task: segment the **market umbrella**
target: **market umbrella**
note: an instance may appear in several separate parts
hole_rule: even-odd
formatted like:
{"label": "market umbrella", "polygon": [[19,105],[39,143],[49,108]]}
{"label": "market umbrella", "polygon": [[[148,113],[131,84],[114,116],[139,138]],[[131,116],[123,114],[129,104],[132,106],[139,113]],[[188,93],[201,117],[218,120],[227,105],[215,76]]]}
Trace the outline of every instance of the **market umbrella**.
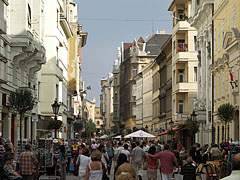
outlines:
{"label": "market umbrella", "polygon": [[121,135],[117,136],[112,138],[116,139],[120,139],[121,137]]}
{"label": "market umbrella", "polygon": [[104,139],[108,138],[108,135],[104,135],[100,137],[100,139]]}
{"label": "market umbrella", "polygon": [[153,135],[141,130],[139,130],[137,131],[132,133],[125,136],[124,138],[138,137],[141,138],[153,138],[157,137]]}

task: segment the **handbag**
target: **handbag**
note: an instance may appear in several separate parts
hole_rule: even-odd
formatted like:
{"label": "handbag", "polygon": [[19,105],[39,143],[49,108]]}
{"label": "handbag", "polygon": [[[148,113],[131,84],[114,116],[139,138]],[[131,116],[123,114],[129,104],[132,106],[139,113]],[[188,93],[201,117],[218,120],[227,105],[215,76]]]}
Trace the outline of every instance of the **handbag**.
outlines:
{"label": "handbag", "polygon": [[143,170],[147,170],[148,168],[148,163],[147,158],[143,163]]}

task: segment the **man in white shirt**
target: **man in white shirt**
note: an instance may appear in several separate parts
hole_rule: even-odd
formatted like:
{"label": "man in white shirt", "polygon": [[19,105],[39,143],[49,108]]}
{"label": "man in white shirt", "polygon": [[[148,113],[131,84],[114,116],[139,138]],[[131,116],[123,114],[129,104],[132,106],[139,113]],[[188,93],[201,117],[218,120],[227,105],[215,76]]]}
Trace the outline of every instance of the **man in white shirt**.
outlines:
{"label": "man in white shirt", "polygon": [[233,159],[233,170],[230,176],[228,176],[224,178],[221,179],[224,180],[239,180],[240,178],[240,153],[239,153],[235,155]]}
{"label": "man in white shirt", "polygon": [[145,152],[144,151],[140,146],[139,148],[139,142],[136,142],[136,147],[133,149],[132,154],[132,161],[134,169],[135,169],[136,173],[140,180],[142,180],[142,163]]}
{"label": "man in white shirt", "polygon": [[116,150],[114,154],[114,161],[116,161],[119,155],[124,148],[123,148],[121,140],[118,144],[118,148]]}

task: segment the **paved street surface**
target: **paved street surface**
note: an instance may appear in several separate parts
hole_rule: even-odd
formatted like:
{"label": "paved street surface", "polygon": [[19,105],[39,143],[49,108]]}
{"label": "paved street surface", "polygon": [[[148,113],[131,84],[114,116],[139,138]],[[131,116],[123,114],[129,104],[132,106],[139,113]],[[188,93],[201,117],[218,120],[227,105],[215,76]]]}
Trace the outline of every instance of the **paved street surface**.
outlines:
{"label": "paved street surface", "polygon": [[[77,180],[79,179],[75,176],[73,175],[70,175],[68,174],[66,179],[69,180]],[[143,171],[143,180],[147,180],[147,171]],[[54,180],[50,178],[50,179],[48,178],[50,177],[47,178],[46,176],[46,178],[42,176],[41,175],[40,180],[43,180]],[[110,179],[111,180],[113,180],[113,169],[112,167],[112,172],[110,176],[109,175]],[[158,172],[158,176],[157,180],[161,180],[159,170]]]}

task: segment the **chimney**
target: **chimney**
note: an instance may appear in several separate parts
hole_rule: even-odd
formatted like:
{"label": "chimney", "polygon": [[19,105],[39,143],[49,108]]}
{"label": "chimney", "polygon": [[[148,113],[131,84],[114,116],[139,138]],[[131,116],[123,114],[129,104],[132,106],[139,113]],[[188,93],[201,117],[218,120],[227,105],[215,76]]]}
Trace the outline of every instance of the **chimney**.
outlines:
{"label": "chimney", "polygon": [[164,30],[157,30],[157,34],[165,34],[167,32]]}

